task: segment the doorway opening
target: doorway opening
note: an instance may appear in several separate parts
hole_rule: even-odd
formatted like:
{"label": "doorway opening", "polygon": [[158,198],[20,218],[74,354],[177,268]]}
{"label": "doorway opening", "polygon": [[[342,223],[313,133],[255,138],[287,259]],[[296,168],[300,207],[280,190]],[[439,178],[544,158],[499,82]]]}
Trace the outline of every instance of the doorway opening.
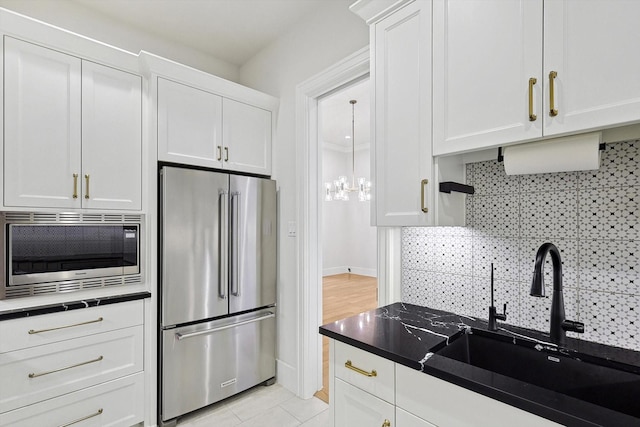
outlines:
{"label": "doorway opening", "polygon": [[[326,94],[318,99],[318,139],[321,157],[320,179],[324,190],[319,201],[322,281],[321,323],[325,324],[378,307],[377,270],[377,228],[370,225],[370,201],[357,192],[359,177],[367,181],[371,180],[370,118],[370,80],[367,75]],[[329,399],[329,383],[328,379],[329,363],[329,339],[323,336],[322,345],[322,388],[314,395],[327,403]],[[356,191],[347,192],[347,200],[336,199],[337,194],[335,182],[341,177],[346,178],[346,186]]]}

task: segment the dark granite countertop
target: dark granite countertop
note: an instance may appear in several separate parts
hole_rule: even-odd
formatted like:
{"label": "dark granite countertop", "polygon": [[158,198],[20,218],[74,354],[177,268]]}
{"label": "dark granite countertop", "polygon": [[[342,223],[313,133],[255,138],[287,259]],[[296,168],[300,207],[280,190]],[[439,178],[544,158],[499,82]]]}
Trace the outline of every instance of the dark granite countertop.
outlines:
{"label": "dark granite countertop", "polygon": [[[425,307],[402,303],[396,303],[328,324],[319,327],[321,334],[441,379],[567,426],[640,426],[640,419],[562,394],[442,356],[433,354],[470,329],[487,330],[487,321]],[[577,359],[597,358],[598,363],[640,374],[640,352],[575,339],[567,338],[567,346],[560,351],[565,355]],[[499,323],[500,328],[496,333],[517,342],[536,343],[556,352],[558,348],[549,342],[549,334]]]}
{"label": "dark granite countertop", "polygon": [[33,306],[25,308],[12,309],[0,312],[0,321],[8,320],[60,312],[119,303],[149,298],[151,297],[151,292],[138,292],[127,294],[108,296],[97,298],[89,298],[57,303]]}

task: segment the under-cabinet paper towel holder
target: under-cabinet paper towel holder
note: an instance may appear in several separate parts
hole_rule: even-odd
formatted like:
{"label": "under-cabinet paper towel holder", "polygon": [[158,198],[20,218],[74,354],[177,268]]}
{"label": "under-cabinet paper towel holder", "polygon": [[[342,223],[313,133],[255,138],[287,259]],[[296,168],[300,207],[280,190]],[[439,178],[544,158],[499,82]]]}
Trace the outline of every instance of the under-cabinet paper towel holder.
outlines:
{"label": "under-cabinet paper towel holder", "polygon": [[[503,150],[502,147],[498,147],[498,151],[497,160],[499,163],[503,162],[504,160]],[[606,149],[606,144],[604,143],[600,143],[599,146],[599,150],[601,151],[605,151]]]}

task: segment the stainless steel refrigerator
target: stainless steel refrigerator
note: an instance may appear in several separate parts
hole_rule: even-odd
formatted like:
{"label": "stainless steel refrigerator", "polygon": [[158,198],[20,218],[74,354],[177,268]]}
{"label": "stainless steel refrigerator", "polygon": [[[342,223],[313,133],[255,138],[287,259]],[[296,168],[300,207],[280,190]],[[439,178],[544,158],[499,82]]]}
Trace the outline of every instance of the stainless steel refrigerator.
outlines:
{"label": "stainless steel refrigerator", "polygon": [[272,180],[199,170],[165,166],[160,169],[160,264],[159,410],[161,425],[174,425],[178,417],[262,383],[272,383],[275,376],[276,316],[276,187]]}

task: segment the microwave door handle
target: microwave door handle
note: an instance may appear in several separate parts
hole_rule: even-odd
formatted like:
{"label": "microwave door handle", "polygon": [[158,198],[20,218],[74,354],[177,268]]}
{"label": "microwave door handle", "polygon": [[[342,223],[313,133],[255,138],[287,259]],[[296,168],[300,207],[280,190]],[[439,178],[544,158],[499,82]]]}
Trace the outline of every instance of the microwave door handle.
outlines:
{"label": "microwave door handle", "polygon": [[227,299],[227,288],[228,274],[227,259],[228,237],[228,213],[227,215],[228,194],[224,191],[220,191],[219,198],[219,221],[218,225],[219,229],[218,256],[219,265],[218,290],[219,297],[223,299]]}
{"label": "microwave door handle", "polygon": [[239,235],[240,229],[239,225],[240,209],[240,193],[236,192],[231,195],[231,264],[230,262],[231,270],[230,276],[231,278],[231,294],[237,297],[241,295],[239,272]]}

